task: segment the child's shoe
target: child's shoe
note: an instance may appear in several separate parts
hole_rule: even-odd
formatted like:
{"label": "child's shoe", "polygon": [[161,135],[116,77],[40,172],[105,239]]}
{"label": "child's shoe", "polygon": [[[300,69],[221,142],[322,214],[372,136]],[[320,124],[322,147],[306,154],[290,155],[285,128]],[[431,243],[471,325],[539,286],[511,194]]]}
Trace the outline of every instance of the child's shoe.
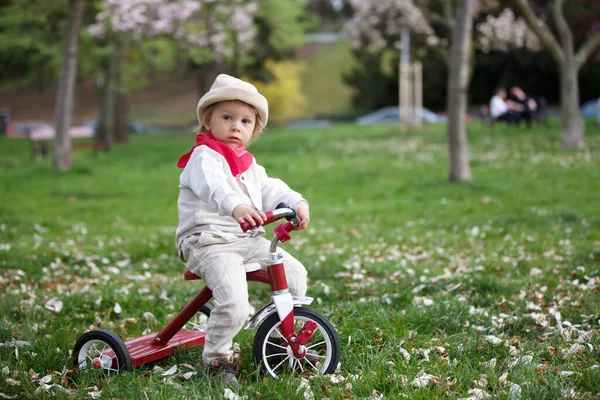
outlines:
{"label": "child's shoe", "polygon": [[242,388],[237,379],[237,369],[233,363],[227,358],[226,357],[214,359],[209,363],[205,364],[205,368],[208,375],[212,377],[214,382],[218,379],[222,381],[224,385],[234,390],[238,390]]}

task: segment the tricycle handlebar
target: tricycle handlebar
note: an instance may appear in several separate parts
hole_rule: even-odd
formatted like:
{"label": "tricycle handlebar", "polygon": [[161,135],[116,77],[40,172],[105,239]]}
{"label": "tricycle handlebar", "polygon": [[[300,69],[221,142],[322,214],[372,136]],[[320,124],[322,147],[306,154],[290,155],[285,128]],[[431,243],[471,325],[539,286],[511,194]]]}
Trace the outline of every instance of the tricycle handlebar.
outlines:
{"label": "tricycle handlebar", "polygon": [[[285,208],[278,208],[272,211],[269,211],[265,213],[267,217],[265,221],[259,226],[263,226],[273,222],[282,218],[286,218],[286,219],[290,220],[296,217],[296,211],[292,208],[287,207]],[[243,232],[247,232],[247,231],[257,227],[258,225],[253,227],[249,222],[246,221],[240,224]]]}

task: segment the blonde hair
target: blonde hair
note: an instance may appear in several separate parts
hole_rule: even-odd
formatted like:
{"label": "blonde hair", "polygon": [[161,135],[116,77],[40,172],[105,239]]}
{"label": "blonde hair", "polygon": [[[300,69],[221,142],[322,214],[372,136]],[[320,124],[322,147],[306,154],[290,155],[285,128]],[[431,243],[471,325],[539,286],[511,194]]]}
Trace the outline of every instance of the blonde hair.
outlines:
{"label": "blonde hair", "polygon": [[[203,133],[208,131],[207,126],[210,119],[215,108],[221,102],[217,102],[212,104],[205,109],[201,119],[201,123],[197,129],[197,133]],[[260,127],[264,124],[257,109],[253,106],[240,100],[226,100],[229,101],[238,101],[243,103],[247,105],[254,112],[255,116],[255,124],[254,129],[252,135],[252,140],[258,137],[262,131]]]}

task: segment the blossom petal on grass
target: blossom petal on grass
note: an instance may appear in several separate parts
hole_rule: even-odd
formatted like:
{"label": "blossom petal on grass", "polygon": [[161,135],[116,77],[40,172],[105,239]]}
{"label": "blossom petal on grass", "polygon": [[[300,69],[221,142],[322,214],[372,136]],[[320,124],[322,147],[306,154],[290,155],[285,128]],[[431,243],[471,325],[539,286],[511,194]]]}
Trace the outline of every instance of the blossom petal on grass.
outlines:
{"label": "blossom petal on grass", "polygon": [[175,365],[166,371],[162,373],[162,376],[167,377],[165,376],[170,376],[174,375],[177,371],[177,365]]}
{"label": "blossom petal on grass", "polygon": [[63,303],[62,301],[55,298],[52,298],[47,301],[44,306],[47,309],[53,312],[58,313],[62,311],[63,307]]}
{"label": "blossom petal on grass", "polygon": [[404,348],[400,348],[399,350],[402,356],[408,361],[410,361],[411,357],[410,353],[406,350]]}
{"label": "blossom petal on grass", "polygon": [[503,340],[495,336],[491,335],[488,335],[484,337],[485,340],[494,345],[497,345],[503,342]]}
{"label": "blossom petal on grass", "polygon": [[535,267],[532,267],[530,270],[530,276],[538,276],[542,274],[544,272],[540,269]]}
{"label": "blossom petal on grass", "polygon": [[181,378],[184,380],[188,380],[197,375],[197,372],[193,371],[191,371],[182,375]]}
{"label": "blossom petal on grass", "polygon": [[500,384],[504,384],[505,383],[508,376],[508,372],[506,372],[502,374],[499,378],[499,382]]}
{"label": "blossom petal on grass", "polygon": [[563,358],[566,359],[573,355],[577,353],[583,352],[585,351],[585,347],[582,344],[576,343],[572,345],[569,350],[565,353]]}
{"label": "blossom petal on grass", "polygon": [[227,400],[246,400],[248,397],[244,395],[245,396],[240,396],[235,393],[230,389],[229,388],[225,388],[224,391],[224,398]]}
{"label": "blossom petal on grass", "polygon": [[121,314],[122,310],[122,309],[119,303],[115,303],[114,308],[113,306],[113,311],[117,314]]}
{"label": "blossom petal on grass", "polygon": [[13,399],[17,398],[17,395],[12,395],[14,396],[7,395],[1,392],[0,393],[0,398],[5,399]]}
{"label": "blossom petal on grass", "polygon": [[491,368],[495,368],[495,367],[497,363],[497,359],[495,358],[493,358],[486,362],[482,362],[481,365],[485,367]]}
{"label": "blossom petal on grass", "polygon": [[417,387],[420,388],[424,388],[430,385],[431,384],[439,384],[440,380],[439,378],[433,375],[422,373],[421,375],[416,377],[411,383],[412,385]]}
{"label": "blossom petal on grass", "polygon": [[483,399],[492,397],[490,395],[490,394],[485,391],[485,390],[477,388],[476,388],[469,390],[468,394],[474,398],[477,399]]}
{"label": "blossom petal on grass", "polygon": [[513,399],[520,399],[522,395],[522,391],[521,387],[517,384],[513,383],[511,383],[510,392],[510,398]]}

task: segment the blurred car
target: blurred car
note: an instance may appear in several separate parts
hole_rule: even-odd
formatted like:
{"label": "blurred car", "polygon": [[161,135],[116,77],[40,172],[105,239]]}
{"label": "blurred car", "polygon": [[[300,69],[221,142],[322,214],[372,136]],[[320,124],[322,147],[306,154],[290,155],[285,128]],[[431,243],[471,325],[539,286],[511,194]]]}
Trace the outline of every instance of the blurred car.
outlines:
{"label": "blurred car", "polygon": [[[360,125],[382,124],[391,123],[400,123],[400,117],[399,108],[396,106],[388,106],[390,107],[385,107],[373,112],[360,117],[356,119],[356,123]],[[447,118],[439,115],[425,108],[421,108],[423,123],[447,123]]]}
{"label": "blurred car", "polygon": [[310,120],[298,120],[292,121],[287,123],[287,127],[292,129],[299,128],[323,128],[328,127],[332,125],[332,121],[323,119],[314,119]]}
{"label": "blurred car", "polygon": [[[129,132],[142,134],[147,133],[152,133],[156,132],[156,128],[138,121],[129,120],[127,123],[127,128]],[[90,127],[95,130],[97,129],[98,125],[98,120],[90,120],[85,123],[85,125]]]}
{"label": "blurred car", "polygon": [[595,118],[600,115],[599,103],[600,99],[595,99],[593,100],[587,101],[581,108],[581,113],[584,118]]}
{"label": "blurred car", "polygon": [[[55,128],[51,125],[43,121],[35,120],[11,121],[7,127],[7,137],[17,137],[28,138],[34,141],[52,140],[55,136]],[[69,135],[74,138],[86,138],[94,136],[94,130],[87,126],[82,125],[80,126],[72,126],[69,130]]]}

